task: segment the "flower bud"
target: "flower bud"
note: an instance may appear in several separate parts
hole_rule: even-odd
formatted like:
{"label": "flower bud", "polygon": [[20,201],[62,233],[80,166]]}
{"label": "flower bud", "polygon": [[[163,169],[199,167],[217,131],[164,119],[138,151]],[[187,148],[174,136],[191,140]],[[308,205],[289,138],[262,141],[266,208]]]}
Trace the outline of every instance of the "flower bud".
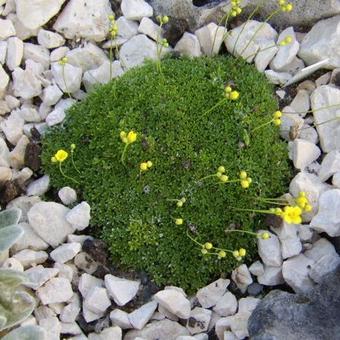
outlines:
{"label": "flower bud", "polygon": [[239,250],[239,254],[242,258],[243,257],[246,255],[246,249],[242,248],[240,248]]}
{"label": "flower bud", "polygon": [[182,225],[183,223],[183,219],[182,218],[178,218],[175,220],[175,224],[178,225]]}
{"label": "flower bud", "polygon": [[204,245],[204,248],[208,250],[212,249],[213,247],[212,243],[208,242],[207,241]]}

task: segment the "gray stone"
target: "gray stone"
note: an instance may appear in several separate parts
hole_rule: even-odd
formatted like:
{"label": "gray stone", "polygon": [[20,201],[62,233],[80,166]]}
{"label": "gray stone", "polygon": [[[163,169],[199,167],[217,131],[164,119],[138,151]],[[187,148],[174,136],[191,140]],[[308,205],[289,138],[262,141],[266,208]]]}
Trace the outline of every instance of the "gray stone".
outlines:
{"label": "gray stone", "polygon": [[[138,28],[137,28],[139,33],[147,35],[149,37],[155,41],[159,41],[163,34],[162,30],[159,25],[158,25],[153,21],[147,17],[143,17]],[[119,29],[118,34],[120,37],[129,39],[131,36],[129,37],[122,35]],[[137,30],[135,32],[134,30],[132,36],[137,34]],[[117,20],[117,25],[119,24],[118,22],[121,18],[125,18],[123,17],[122,17]],[[137,23],[132,22],[135,24]]]}
{"label": "gray stone", "polygon": [[340,47],[338,43],[339,39],[340,16],[338,15],[326,20],[322,20],[315,24],[309,33],[305,37],[302,42],[300,47],[299,56],[309,65],[316,63],[325,59],[329,58],[328,64],[325,66],[330,69],[340,67]]}
{"label": "gray stone", "polygon": [[264,265],[259,261],[257,261],[253,263],[249,268],[250,273],[256,276],[262,275],[264,272]]}
{"label": "gray stone", "polygon": [[310,291],[302,294],[292,294],[276,290],[269,293],[258,305],[249,320],[248,327],[250,338],[255,340],[276,339],[295,340],[306,339],[310,340],[331,339],[337,339],[340,332],[340,291],[338,286],[340,279],[340,267],[335,271],[325,276],[320,284]]}
{"label": "gray stone", "polygon": [[95,313],[104,313],[109,306],[111,305],[111,301],[110,300],[106,289],[102,287],[94,286],[86,295],[86,297],[84,301],[84,305],[91,311]]}
{"label": "gray stone", "polygon": [[340,151],[339,151],[334,150],[327,154],[326,154],[321,164],[321,167],[318,175],[321,180],[322,181],[326,181],[337,172],[340,172]]}
{"label": "gray stone", "polygon": [[82,274],[79,281],[78,288],[83,298],[86,298],[87,295],[90,290],[94,287],[102,287],[104,282],[104,281],[86,273],[85,273],[83,274]]}
{"label": "gray stone", "polygon": [[218,279],[210,284],[198,290],[197,294],[196,295],[199,302],[203,308],[209,308],[215,306],[223,295],[226,293],[227,288],[230,283],[230,280],[226,279]]}
{"label": "gray stone", "polygon": [[152,301],[150,302],[145,304],[140,307],[132,312],[128,315],[129,320],[133,328],[140,330],[144,328],[144,327],[148,322],[150,320],[158,305],[156,301]]}
{"label": "gray stone", "polygon": [[193,34],[186,32],[185,32],[181,39],[178,41],[174,49],[175,51],[180,53],[182,55],[192,57],[198,57],[202,55],[200,43],[197,37]]}
{"label": "gray stone", "polygon": [[38,202],[29,210],[28,215],[28,219],[30,224],[33,229],[42,239],[53,247],[55,247],[64,242],[66,238],[69,234],[73,233],[74,229],[67,221],[65,217],[69,209],[60,204],[52,202]]}
{"label": "gray stone", "polygon": [[156,339],[177,340],[178,337],[182,335],[189,335],[189,331],[184,327],[177,323],[166,319],[160,321],[156,321],[149,324],[142,330],[134,330],[130,331],[125,335],[124,340],[150,339]]}
{"label": "gray stone", "polygon": [[229,316],[235,314],[237,309],[238,303],[236,297],[230,292],[226,292],[219,300],[215,306],[213,307],[213,311],[217,313],[219,315],[223,317]]}
{"label": "gray stone", "polygon": [[282,268],[280,267],[264,266],[264,270],[263,274],[259,275],[257,278],[258,282],[263,285],[268,286],[273,286],[285,283],[282,274]]}
{"label": "gray stone", "polygon": [[70,0],[59,16],[53,27],[56,31],[64,35],[68,39],[83,38],[98,42],[103,41],[106,37],[109,31],[110,24],[108,16],[112,14],[111,6],[109,0]]}
{"label": "gray stone", "polygon": [[319,209],[317,214],[313,218],[310,224],[310,227],[319,232],[325,232],[331,236],[340,236],[340,189],[333,189],[325,192],[320,195],[319,204]]}
{"label": "gray stone", "polygon": [[340,189],[340,172],[338,172],[334,174],[332,181],[332,183],[335,187]]}
{"label": "gray stone", "polygon": [[293,100],[290,104],[290,106],[295,112],[304,117],[310,109],[310,100],[309,91],[305,90],[299,90]]}
{"label": "gray stone", "polygon": [[153,16],[153,8],[147,3],[143,0],[123,0],[121,4],[121,9],[123,14],[127,19],[131,20],[135,20],[139,21],[140,20],[144,17],[149,17]]}
{"label": "gray stone", "polygon": [[232,279],[243,294],[244,293],[246,292],[247,288],[253,281],[250,273],[248,269],[247,265],[243,264],[233,270],[232,273]]}
{"label": "gray stone", "polygon": [[190,313],[190,317],[187,323],[187,328],[191,334],[195,334],[205,332],[209,329],[208,328],[211,318],[212,313],[210,310],[199,307],[195,307]]}

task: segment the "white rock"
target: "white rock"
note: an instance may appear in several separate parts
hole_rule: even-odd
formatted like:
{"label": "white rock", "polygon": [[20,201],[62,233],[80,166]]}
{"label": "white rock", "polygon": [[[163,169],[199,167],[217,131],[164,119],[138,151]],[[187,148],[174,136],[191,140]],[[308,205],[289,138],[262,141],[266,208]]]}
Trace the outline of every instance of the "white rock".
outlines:
{"label": "white rock", "polygon": [[35,317],[37,321],[38,322],[39,322],[43,319],[56,316],[56,313],[50,308],[49,307],[40,305],[39,307],[35,308],[34,313]]}
{"label": "white rock", "polygon": [[110,339],[115,340],[121,340],[122,338],[122,332],[121,328],[116,326],[117,327],[110,327],[105,329],[99,334],[94,333],[90,333],[88,336],[88,340],[106,340]]}
{"label": "white rock", "polygon": [[79,314],[80,310],[80,299],[78,295],[79,294],[74,294],[71,300],[71,302],[64,307],[60,314],[60,319],[61,321],[66,323],[70,323],[74,322]]}
{"label": "white rock", "polygon": [[81,203],[77,205],[68,212],[66,216],[66,220],[76,229],[79,230],[83,230],[87,227],[88,227],[90,220],[90,205],[86,202],[81,202]]}
{"label": "white rock", "polygon": [[37,37],[39,45],[40,45],[46,48],[51,49],[56,48],[61,46],[65,43],[65,39],[59,34],[54,32],[42,29],[40,29]]}
{"label": "white rock", "polygon": [[106,289],[102,287],[94,286],[86,295],[86,299],[85,297],[84,303],[89,310],[95,313],[101,313],[105,312],[107,308],[111,305],[111,301],[110,300]]}
{"label": "white rock", "polygon": [[78,67],[73,66],[69,64],[62,65],[58,63],[52,63],[51,69],[53,76],[57,84],[62,91],[66,93],[72,93],[78,91],[80,88],[82,76],[82,69]]}
{"label": "white rock", "polygon": [[185,32],[181,39],[178,41],[174,49],[175,51],[180,53],[182,55],[190,57],[199,57],[202,55],[200,43],[196,35],[186,32]]}
{"label": "white rock", "polygon": [[8,68],[12,71],[21,64],[21,63],[23,56],[23,50],[24,48],[23,41],[16,37],[12,37],[7,40],[7,53],[6,64]]}
{"label": "white rock", "polygon": [[295,139],[292,143],[292,155],[293,161],[295,168],[302,170],[304,169],[316,160],[318,159],[321,154],[321,150],[314,144],[308,141],[301,139]]}
{"label": "white rock", "polygon": [[293,61],[286,65],[287,66],[282,67],[282,71],[280,72],[283,72],[291,74],[293,76],[299,72],[303,69],[304,69],[305,65],[303,61],[297,57],[294,57]]}
{"label": "white rock", "polygon": [[[153,21],[147,17],[143,17],[138,28],[137,28],[139,33],[147,35],[149,37],[155,41],[159,41],[162,36],[162,30],[159,25],[158,25]],[[130,36],[120,34],[120,28],[118,31],[118,35],[122,37],[128,39],[132,37]],[[119,27],[119,23],[118,22],[122,17],[117,20],[118,27]],[[132,36],[137,34],[137,32],[133,32]]]}
{"label": "white rock", "polygon": [[25,268],[38,264],[44,263],[47,259],[48,258],[48,254],[44,251],[36,251],[29,249],[24,249],[14,255],[13,257],[19,261],[23,266]]}
{"label": "white rock", "polygon": [[53,126],[62,122],[65,118],[67,109],[71,107],[76,101],[72,98],[68,98],[66,99],[61,99],[56,106],[55,106],[53,111],[49,113],[47,117],[46,118],[46,122],[49,126]]}
{"label": "white rock", "polygon": [[[0,136],[0,165],[5,167],[9,167],[10,165],[9,161],[10,163],[9,154],[10,156],[9,150],[5,141]],[[3,129],[3,127],[0,128]]]}
{"label": "white rock", "polygon": [[41,320],[40,319],[39,326],[41,327],[45,330],[46,338],[50,340],[58,340],[60,339],[61,325],[57,317],[48,317],[50,318],[45,318]]}
{"label": "white rock", "polygon": [[70,187],[63,187],[58,191],[58,195],[63,204],[68,205],[73,204],[77,199],[77,194],[75,190]]}
{"label": "white rock", "polygon": [[332,176],[336,173],[340,171],[340,151],[339,151],[334,150],[327,154],[326,154],[321,164],[321,167],[318,175],[321,180],[322,181],[326,181]]}
{"label": "white rock", "polygon": [[223,317],[229,316],[235,314],[237,309],[238,303],[236,297],[230,292],[226,292],[219,300],[215,306],[214,305],[213,311],[217,313],[219,315]]}
{"label": "white rock", "polygon": [[22,136],[23,134],[23,129],[24,121],[17,112],[13,111],[9,117],[0,123],[0,127],[5,135],[7,139],[11,144],[16,145]]}
{"label": "white rock", "polygon": [[38,112],[34,106],[29,106],[31,105],[24,104],[19,111],[20,116],[26,121],[24,122],[40,122],[41,120],[41,118]]}
{"label": "white rock", "polygon": [[238,340],[238,339],[234,334],[233,332],[229,331],[224,331],[223,336],[223,340]]}
{"label": "white rock", "polygon": [[80,251],[81,249],[81,243],[77,243],[73,242],[75,243],[67,243],[60,246],[53,250],[50,254],[51,257],[55,262],[64,263],[68,261],[73,259]]}
{"label": "white rock", "polygon": [[180,292],[173,289],[167,289],[158,292],[154,296],[154,300],[158,302],[161,306],[177,316],[183,319],[188,319],[190,315],[191,307],[190,301]]}
{"label": "white rock", "polygon": [[12,179],[12,170],[10,168],[4,167],[0,167],[0,183],[3,183]]}
{"label": "white rock", "polygon": [[305,36],[301,44],[299,55],[305,62],[309,65],[316,63],[325,59],[330,58],[326,66],[328,68],[333,68],[340,67],[340,47],[338,43],[339,39],[340,16],[334,16],[332,18],[320,21],[312,27],[311,31]]}
{"label": "white rock", "polygon": [[328,184],[322,183],[320,179],[316,175],[310,174],[304,171],[302,171],[295,176],[291,182],[289,188],[290,188],[289,192],[295,197],[299,197],[298,196],[300,192],[305,192],[307,196],[309,201],[313,208],[312,212],[303,214],[303,221],[310,221],[317,211],[319,204],[319,196],[324,192],[331,188]]}
{"label": "white rock", "polygon": [[296,225],[288,224],[285,222],[283,222],[280,228],[274,228],[274,230],[278,236],[279,239],[281,244],[281,250],[283,259],[285,259],[299,254],[302,250],[302,245],[299,237],[298,234],[297,226]]}
{"label": "white rock", "polygon": [[61,334],[75,335],[79,335],[83,337],[83,334],[81,329],[76,322],[71,322],[73,323],[61,323]]}
{"label": "white rock", "polygon": [[27,187],[27,191],[26,192],[28,196],[41,196],[47,192],[49,188],[50,180],[49,176],[48,175],[44,175],[38,179],[30,183],[31,184]]}
{"label": "white rock", "polygon": [[188,321],[186,326],[189,331],[191,334],[195,334],[205,332],[208,330],[209,325],[211,318],[212,313],[210,310],[199,307],[195,307],[191,312],[190,314],[190,318],[194,318],[192,319],[196,321],[194,322]]}
{"label": "white rock", "polygon": [[136,66],[142,64],[146,58],[155,60],[158,58],[157,53],[157,47],[156,43],[148,38],[144,35],[138,34],[140,35],[135,36],[129,40],[121,47],[120,52],[120,59],[123,66],[127,68],[131,68]]}
{"label": "white rock", "polygon": [[16,32],[11,20],[0,19],[0,40],[4,40],[11,36],[13,36],[17,33]]}
{"label": "white rock", "polygon": [[135,310],[128,315],[129,320],[133,328],[140,330],[144,327],[151,318],[157,307],[157,302],[153,301],[150,302],[145,304],[139,308]]}
{"label": "white rock", "polygon": [[316,283],[321,283],[323,276],[330,272],[334,271],[340,263],[340,258],[336,251],[334,246],[327,240],[323,238],[314,243],[311,249],[307,251],[303,254],[315,262],[311,266],[310,272],[309,273],[309,277],[313,279]]}
{"label": "white rock", "polygon": [[229,32],[225,40],[225,44],[229,52],[237,56],[241,56],[245,59],[250,62],[255,58],[257,52],[271,45],[275,45],[275,43],[277,36],[277,32],[267,23],[260,22],[253,20],[248,20],[247,22],[235,28]]}
{"label": "white rock", "polygon": [[325,192],[320,195],[319,204],[319,209],[317,214],[313,218],[309,226],[319,232],[325,232],[331,236],[340,236],[340,189],[333,189]]}
{"label": "white rock", "polygon": [[74,263],[76,266],[76,267],[89,274],[93,274],[98,268],[99,264],[95,261],[93,259],[90,255],[85,252],[80,252],[80,253],[76,255],[74,259]]}
{"label": "white rock", "polygon": [[95,313],[88,309],[88,308],[83,302],[82,310],[82,314],[86,322],[88,323],[101,318],[104,316],[104,313]]}
{"label": "white rock", "polygon": [[121,278],[108,274],[104,278],[106,287],[110,295],[118,306],[123,306],[134,298],[138,291],[140,285],[140,281],[134,281]]}
{"label": "white rock", "polygon": [[263,285],[268,286],[273,286],[285,283],[282,274],[282,268],[280,267],[264,266],[264,270],[263,274],[259,275],[257,278],[258,282]]}
{"label": "white rock", "polygon": [[11,248],[11,250],[15,253],[25,249],[31,249],[37,251],[41,250],[45,250],[47,249],[49,245],[40,238],[34,231],[28,223],[22,222],[18,225],[24,230],[24,233],[22,237],[16,241],[16,242]]}
{"label": "white rock", "polygon": [[24,59],[25,61],[32,60],[37,63],[39,64],[39,66],[46,70],[49,68],[50,64],[50,54],[49,50],[42,46],[30,43],[24,43]]}
{"label": "white rock", "polygon": [[328,85],[324,85],[316,89],[311,96],[311,101],[314,119],[320,139],[320,143],[323,151],[327,153],[333,150],[340,150],[340,124],[338,119],[340,112],[340,89]]}
{"label": "white rock", "polygon": [[218,319],[215,326],[215,332],[219,340],[224,340],[224,333],[226,330],[230,330],[232,318],[231,316],[227,317]]}
{"label": "white rock", "polygon": [[0,65],[0,99],[4,94],[6,89],[9,82],[9,77],[5,70],[3,68],[1,64]]}
{"label": "white rock", "polygon": [[21,263],[17,259],[13,258],[9,258],[5,260],[2,265],[1,268],[15,270],[21,272],[25,271]]}
{"label": "white rock", "polygon": [[[20,209],[22,213],[19,222],[28,222],[27,215],[27,213],[33,205],[41,201],[40,197],[36,197],[20,196],[11,201],[7,206],[7,209],[15,207]],[[24,248],[25,249],[29,247]],[[1,138],[0,141],[1,143]]]}
{"label": "white rock", "polygon": [[255,61],[255,65],[258,71],[260,72],[264,72],[267,67],[276,54],[279,49],[275,44],[274,46],[272,41],[268,41],[261,46],[261,50],[256,54]]}
{"label": "white rock", "polygon": [[230,282],[230,280],[226,279],[218,279],[210,284],[198,290],[197,294],[196,295],[198,299],[199,302],[203,308],[209,308],[215,306],[223,295],[225,294],[228,286]]}
{"label": "white rock", "polygon": [[0,41],[0,64],[4,64],[6,60],[7,48],[7,42],[5,41]]}
{"label": "white rock", "polygon": [[[129,39],[138,34],[138,23],[134,21],[130,20],[123,16],[120,16],[116,21],[116,22],[118,29],[118,37],[123,38],[128,40]],[[149,20],[153,23],[152,20],[151,20],[147,18],[143,18],[142,23],[144,19]],[[140,32],[143,33],[145,32]]]}
{"label": "white rock", "polygon": [[253,263],[249,268],[250,273],[256,276],[259,276],[264,274],[264,265],[259,261],[257,261]]}
{"label": "white rock", "polygon": [[253,281],[250,273],[248,269],[247,265],[243,264],[238,267],[232,271],[232,279],[243,294],[244,293],[246,292],[247,288]]}
{"label": "white rock", "polygon": [[51,278],[45,285],[41,287],[37,290],[37,295],[43,305],[55,303],[60,303],[69,301],[72,298],[73,294],[72,288],[70,283],[67,279],[63,278]]}
{"label": "white rock", "polygon": [[71,234],[67,236],[67,242],[69,243],[76,242],[81,244],[82,245],[87,240],[93,240],[93,237],[88,235],[79,235]]}
{"label": "white rock", "polygon": [[44,89],[43,92],[42,99],[44,104],[48,106],[50,106],[54,105],[59,101],[63,94],[63,93],[56,84],[52,84]]}
{"label": "white rock", "polygon": [[302,117],[298,114],[289,106],[286,106],[282,111],[283,114],[281,119],[280,132],[281,137],[288,141],[293,140],[298,136],[301,129],[305,122]]}
{"label": "white rock", "polygon": [[123,74],[123,70],[119,61],[115,61],[111,64],[111,68],[110,66],[110,62],[109,61],[105,61],[101,66],[96,69],[90,70],[85,72],[83,78],[83,82],[87,92],[89,92],[93,87],[94,86],[98,84],[105,84],[109,82],[111,80],[122,75]]}
{"label": "white rock", "polygon": [[74,280],[77,275],[77,271],[74,265],[70,264],[68,264],[54,263],[54,268],[58,269],[59,271],[58,277],[67,279],[68,281],[73,282],[74,282]]}
{"label": "white rock", "polygon": [[79,281],[78,288],[83,298],[86,298],[87,295],[90,290],[95,287],[102,287],[104,282],[104,281],[86,273],[85,273],[83,274],[82,274]]}
{"label": "white rock", "polygon": [[67,39],[84,38],[88,40],[97,41],[95,42],[103,41],[109,32],[110,23],[108,17],[113,13],[111,7],[109,0],[70,0],[59,16],[53,27],[58,32],[64,35]]}
{"label": "white rock", "polygon": [[299,90],[293,100],[290,104],[290,106],[295,112],[304,117],[310,109],[310,99],[309,92],[306,90]]}
{"label": "white rock", "polygon": [[10,164],[12,168],[17,169],[21,169],[24,165],[25,152],[26,148],[30,141],[29,140],[25,135],[22,135],[17,143],[15,147],[10,153]]}
{"label": "white rock", "polygon": [[50,20],[54,16],[58,13],[61,7],[65,0],[57,0],[52,2],[48,0],[33,0],[28,3],[27,1],[23,0],[15,0],[16,6],[16,11],[19,19],[26,27],[31,29],[35,29],[42,26]]}
{"label": "white rock", "polygon": [[[269,266],[280,267],[282,264],[282,256],[281,252],[279,238],[278,240],[277,236],[269,232],[269,233],[271,237],[266,240],[261,239],[263,238],[259,238],[257,239],[258,251],[259,255],[262,259],[263,263]],[[258,232],[265,232],[265,230],[261,230]]]}
{"label": "white rock", "polygon": [[310,268],[313,265],[314,261],[308,258],[304,254],[299,254],[299,255],[288,259],[288,260],[284,261],[282,268],[282,274],[284,279],[289,286],[296,292],[304,293],[311,289],[314,285],[313,281],[308,276]]}
{"label": "white rock", "polygon": [[128,329],[132,328],[132,326],[129,320],[128,313],[127,313],[124,311],[118,309],[114,309],[110,314],[110,319],[113,325],[116,325],[123,329]]}
{"label": "white rock", "polygon": [[297,226],[298,235],[302,243],[303,242],[311,242],[311,241],[313,237],[315,232],[307,225],[297,225],[296,228]]}
{"label": "white rock", "polygon": [[337,188],[340,188],[340,172],[336,172],[338,173],[335,173],[332,180],[332,184]]}
{"label": "white rock", "polygon": [[[25,183],[33,176],[33,172],[30,168],[26,167],[17,172],[13,172],[13,180],[15,180],[17,181],[19,185],[23,186],[27,184]],[[25,129],[25,124],[24,127]]]}
{"label": "white rock", "polygon": [[39,265],[26,270],[25,272],[30,282],[27,284],[25,284],[26,286],[36,290],[49,280],[54,277],[59,273],[59,270],[55,268],[45,268],[41,265]]}
{"label": "white rock", "polygon": [[12,73],[13,79],[13,88],[15,96],[20,97],[25,100],[30,99],[41,94],[42,90],[41,86],[42,86],[41,80],[37,77],[35,73],[28,69],[24,70],[20,68],[16,68]]}
{"label": "white rock", "polygon": [[280,33],[278,39],[278,43],[279,43],[289,36],[292,38],[292,42],[284,46],[280,46],[276,55],[269,66],[275,71],[285,71],[285,67],[293,61],[297,54],[299,50],[300,45],[296,38],[295,33],[293,27],[288,27]]}
{"label": "white rock", "polygon": [[135,20],[139,21],[140,20],[144,17],[149,17],[153,16],[153,8],[147,3],[143,0],[123,0],[121,4],[121,9],[123,14],[127,19],[131,20]]}
{"label": "white rock", "polygon": [[37,34],[38,29],[30,29],[28,28],[21,22],[16,14],[17,13],[10,13],[7,17],[7,19],[11,20],[14,26],[16,32],[15,36],[24,41],[32,37],[35,37]]}
{"label": "white rock", "polygon": [[89,42],[84,44],[84,46],[73,49],[69,51],[66,55],[68,59],[68,63],[74,66],[81,68],[83,72],[90,70],[95,69],[101,66],[104,62],[109,61],[109,59],[103,50],[94,44]]}
{"label": "white rock", "polygon": [[331,79],[332,71],[331,73],[330,71],[326,73],[321,76],[317,79],[316,78],[315,83],[316,87],[319,87],[323,85],[327,85],[330,81]]}
{"label": "white rock", "polygon": [[264,73],[267,78],[271,83],[279,85],[283,85],[285,84],[292,79],[292,75],[290,73],[286,72],[276,72],[272,70],[266,70]]}
{"label": "white rock", "polygon": [[307,125],[303,125],[303,126],[300,130],[299,134],[299,138],[310,142],[314,144],[318,144],[319,140],[318,135],[315,128],[311,126]]}
{"label": "white rock", "polygon": [[221,47],[222,43],[226,36],[227,30],[223,26],[219,26],[214,23],[210,23],[207,25],[202,27],[195,31],[195,34],[198,39],[203,53],[209,56],[213,55],[218,54]]}
{"label": "white rock", "polygon": [[65,57],[68,51],[70,50],[69,47],[65,46],[60,46],[62,47],[57,48],[52,51],[51,50],[50,57],[50,61],[51,63],[59,61],[64,57]]}
{"label": "white rock", "polygon": [[54,202],[39,202],[34,205],[28,212],[28,219],[31,226],[34,230],[42,239],[53,247],[55,247],[62,243],[66,239],[67,235],[73,233],[74,229],[71,225],[67,222],[65,217],[69,209],[62,205]]}

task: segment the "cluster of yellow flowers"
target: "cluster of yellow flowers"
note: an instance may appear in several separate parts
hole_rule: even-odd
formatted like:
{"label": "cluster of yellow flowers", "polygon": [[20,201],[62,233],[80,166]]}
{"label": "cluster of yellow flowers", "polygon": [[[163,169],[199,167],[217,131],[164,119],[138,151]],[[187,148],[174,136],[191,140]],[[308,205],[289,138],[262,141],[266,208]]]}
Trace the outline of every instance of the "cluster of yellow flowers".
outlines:
{"label": "cluster of yellow flowers", "polygon": [[303,209],[304,212],[308,212],[312,211],[312,207],[309,201],[305,192],[300,192],[298,196],[295,200],[297,205],[302,209]]}
{"label": "cluster of yellow flowers", "polygon": [[232,0],[231,3],[232,6],[230,14],[232,17],[236,17],[237,15],[241,14],[242,10],[240,6],[241,0]]}
{"label": "cluster of yellow flowers", "polygon": [[279,2],[280,7],[283,12],[291,12],[293,9],[293,5],[292,3],[288,3],[286,0],[281,0],[277,1]]}
{"label": "cluster of yellow flowers", "polygon": [[234,90],[233,90],[231,86],[226,86],[225,89],[225,96],[227,99],[235,101],[238,100],[240,95],[238,91]]}
{"label": "cluster of yellow flowers", "polygon": [[153,165],[154,164],[150,161],[146,161],[148,162],[144,162],[140,163],[140,170],[143,171],[148,171]]}
{"label": "cluster of yellow flowers", "polygon": [[108,17],[110,22],[110,26],[109,30],[110,36],[111,39],[115,39],[118,33],[118,26],[115,19],[115,15],[111,15]]}
{"label": "cluster of yellow flowers", "polygon": [[59,60],[59,64],[63,66],[67,64],[68,60],[69,59],[65,56]]}
{"label": "cluster of yellow flowers", "polygon": [[240,177],[240,181],[242,188],[246,189],[249,188],[250,184],[252,183],[252,179],[247,175],[246,171],[241,171],[239,177]]}
{"label": "cluster of yellow flowers", "polygon": [[287,36],[282,40],[279,42],[279,46],[285,46],[291,44],[293,40],[293,37],[289,35]]}
{"label": "cluster of yellow flowers", "polygon": [[282,113],[281,111],[277,111],[275,112],[274,112],[272,121],[275,126],[280,126],[282,122],[281,121]]}
{"label": "cluster of yellow flowers", "polygon": [[160,26],[161,26],[168,23],[169,21],[169,17],[165,15],[166,16],[160,16],[160,15],[156,17],[156,20],[159,22]]}
{"label": "cluster of yellow flowers", "polygon": [[225,173],[226,171],[224,166],[220,166],[217,171],[216,176],[222,183],[224,183],[228,182],[229,178]]}
{"label": "cluster of yellow flowers", "polygon": [[184,197],[180,198],[182,199],[177,200],[177,204],[176,202],[177,207],[182,207],[185,202],[186,202],[186,198]]}
{"label": "cluster of yellow flowers", "polygon": [[237,259],[235,260],[241,261],[243,258],[244,257],[246,256],[246,249],[242,248],[241,248],[238,250],[233,251],[233,256]]}

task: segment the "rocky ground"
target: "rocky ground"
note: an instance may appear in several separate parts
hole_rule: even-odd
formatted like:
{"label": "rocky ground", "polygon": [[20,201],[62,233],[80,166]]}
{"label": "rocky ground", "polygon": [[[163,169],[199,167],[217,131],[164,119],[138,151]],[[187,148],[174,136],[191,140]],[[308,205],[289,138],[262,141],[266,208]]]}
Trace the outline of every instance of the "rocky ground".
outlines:
{"label": "rocky ground", "polygon": [[[165,340],[214,339],[225,340],[244,339],[250,335],[254,339],[338,339],[340,334],[338,281],[340,220],[340,121],[340,44],[340,9],[333,4],[323,11],[307,14],[317,23],[304,34],[287,25],[279,32],[267,23],[253,20],[235,27],[225,38],[225,29],[208,20],[223,9],[224,1],[218,1],[217,6],[193,7],[191,1],[148,2],[141,0],[124,0],[119,4],[104,0],[0,0],[0,168],[1,204],[9,208],[16,207],[22,210],[20,224],[26,233],[1,259],[2,267],[24,271],[32,281],[28,286],[36,296],[37,304],[33,314],[20,326],[37,325],[41,331],[41,339],[160,339]],[[153,15],[165,10],[162,14],[175,15],[161,33],[172,44],[167,53],[175,52],[190,56],[210,55],[223,48],[254,63],[260,72],[264,72],[269,81],[283,86],[276,92],[281,102],[288,104],[282,110],[281,136],[289,142],[289,154],[296,169],[296,175],[291,182],[288,194],[297,197],[300,191],[306,192],[314,210],[304,215],[302,225],[283,224],[271,229],[270,240],[258,240],[259,260],[248,267],[244,263],[234,270],[230,279],[222,278],[199,290],[195,296],[188,297],[180,287],[166,287],[161,291],[143,273],[122,277],[107,261],[105,245],[84,233],[90,222],[90,205],[78,200],[76,192],[70,187],[60,188],[56,202],[42,200],[49,187],[49,177],[40,173],[40,136],[49,127],[62,123],[69,107],[78,100],[82,100],[95,84],[109,82],[110,61],[107,54],[111,43],[120,47],[119,57],[112,65],[114,76],[119,76],[126,70],[143,62],[145,58],[157,59],[157,38],[160,32]],[[117,10],[118,37],[112,42],[108,39],[112,9]],[[264,293],[277,286],[296,293],[272,292],[263,299]],[[291,44],[279,45],[287,36],[291,37]],[[58,62],[66,56],[68,60],[64,67]],[[293,24],[305,23],[306,17],[299,23],[294,15]]]}

